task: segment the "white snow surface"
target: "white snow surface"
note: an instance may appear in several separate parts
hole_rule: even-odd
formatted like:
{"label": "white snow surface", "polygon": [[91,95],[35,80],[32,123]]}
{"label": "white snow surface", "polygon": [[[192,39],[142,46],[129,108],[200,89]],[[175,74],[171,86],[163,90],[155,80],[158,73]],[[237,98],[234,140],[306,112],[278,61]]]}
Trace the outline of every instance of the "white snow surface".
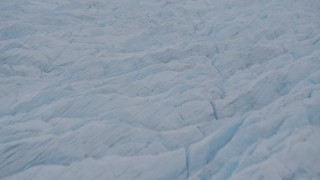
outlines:
{"label": "white snow surface", "polygon": [[281,180],[320,179],[320,0],[115,0],[0,0],[0,179],[11,180],[131,180],[170,179],[175,180],[226,179],[241,180],[256,179]]}

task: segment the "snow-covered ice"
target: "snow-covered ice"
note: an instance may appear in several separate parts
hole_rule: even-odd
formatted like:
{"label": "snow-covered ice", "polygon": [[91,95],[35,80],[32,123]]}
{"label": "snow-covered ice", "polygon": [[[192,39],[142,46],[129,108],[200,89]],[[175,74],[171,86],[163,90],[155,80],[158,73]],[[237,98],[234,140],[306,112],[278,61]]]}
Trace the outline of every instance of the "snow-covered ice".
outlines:
{"label": "snow-covered ice", "polygon": [[281,180],[320,179],[320,0],[146,0],[1,0],[0,5],[0,179],[11,180],[53,180],[158,179],[212,179],[217,180],[230,179],[239,180],[256,179]]}

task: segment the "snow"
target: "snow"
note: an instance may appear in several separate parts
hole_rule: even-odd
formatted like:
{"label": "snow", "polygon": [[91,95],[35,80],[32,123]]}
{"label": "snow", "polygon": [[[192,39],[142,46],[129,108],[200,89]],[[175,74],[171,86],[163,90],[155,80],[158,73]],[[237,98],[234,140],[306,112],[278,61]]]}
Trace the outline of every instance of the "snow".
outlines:
{"label": "snow", "polygon": [[116,1],[88,0],[1,0],[0,5],[0,179],[10,180],[75,179],[236,179],[320,179],[320,31],[320,3],[316,0],[230,0],[226,1],[210,0],[161,1],[121,0]]}

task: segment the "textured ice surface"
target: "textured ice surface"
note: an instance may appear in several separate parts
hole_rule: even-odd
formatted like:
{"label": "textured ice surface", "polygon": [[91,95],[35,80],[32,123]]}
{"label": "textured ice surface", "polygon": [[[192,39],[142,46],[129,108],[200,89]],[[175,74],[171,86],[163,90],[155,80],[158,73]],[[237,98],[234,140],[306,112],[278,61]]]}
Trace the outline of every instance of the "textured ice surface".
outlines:
{"label": "textured ice surface", "polygon": [[261,179],[278,180],[320,179],[320,4],[318,0],[151,0],[93,0],[1,0],[0,5],[0,179],[48,180],[135,179],[232,179],[236,180]]}

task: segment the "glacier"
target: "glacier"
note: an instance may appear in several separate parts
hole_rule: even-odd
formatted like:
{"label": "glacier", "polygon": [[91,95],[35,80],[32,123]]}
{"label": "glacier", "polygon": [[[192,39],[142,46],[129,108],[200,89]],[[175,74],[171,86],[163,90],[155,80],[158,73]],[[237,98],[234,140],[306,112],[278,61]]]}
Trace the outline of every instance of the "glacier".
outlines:
{"label": "glacier", "polygon": [[320,179],[320,2],[316,0],[184,0],[116,0],[1,0],[0,5],[0,179],[9,180],[73,180],[137,179],[142,180],[159,179],[222,180],[226,179],[239,180],[255,179],[280,180]]}

